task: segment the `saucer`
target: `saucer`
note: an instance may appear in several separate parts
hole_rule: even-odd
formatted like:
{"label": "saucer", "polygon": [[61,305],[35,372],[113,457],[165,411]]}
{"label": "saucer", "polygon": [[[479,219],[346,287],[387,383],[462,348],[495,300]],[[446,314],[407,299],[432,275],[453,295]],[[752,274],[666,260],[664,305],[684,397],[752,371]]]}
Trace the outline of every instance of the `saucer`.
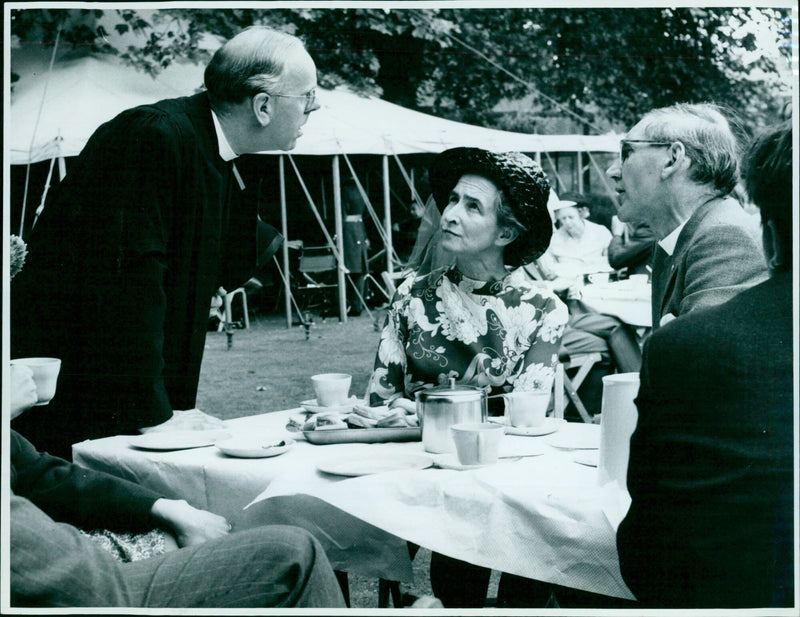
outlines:
{"label": "saucer", "polygon": [[313,413],[323,413],[327,412],[332,413],[347,413],[353,410],[354,406],[362,402],[362,400],[354,396],[349,398],[347,402],[343,404],[331,406],[322,406],[318,404],[316,398],[300,402],[301,407],[307,411]]}
{"label": "saucer", "polygon": [[214,445],[217,441],[229,438],[231,434],[218,430],[201,430],[195,431],[183,430],[181,431],[163,431],[146,433],[132,437],[128,440],[129,445],[140,449],[162,451],[181,450],[199,448]]}
{"label": "saucer", "polygon": [[261,439],[250,436],[239,436],[215,442],[216,447],[227,456],[238,458],[263,458],[277,456],[284,453],[292,447],[295,441],[287,437],[281,440],[267,439]]}
{"label": "saucer", "polygon": [[439,468],[444,469],[460,471],[476,469],[498,464],[499,460],[494,463],[469,465],[461,464],[456,453],[447,453],[434,457],[434,465]]}
{"label": "saucer", "polygon": [[538,436],[547,435],[556,432],[566,424],[566,420],[557,418],[547,417],[541,425],[533,427],[516,427],[510,426],[505,418],[492,419],[491,421],[505,426],[505,433],[509,435],[522,436]]}

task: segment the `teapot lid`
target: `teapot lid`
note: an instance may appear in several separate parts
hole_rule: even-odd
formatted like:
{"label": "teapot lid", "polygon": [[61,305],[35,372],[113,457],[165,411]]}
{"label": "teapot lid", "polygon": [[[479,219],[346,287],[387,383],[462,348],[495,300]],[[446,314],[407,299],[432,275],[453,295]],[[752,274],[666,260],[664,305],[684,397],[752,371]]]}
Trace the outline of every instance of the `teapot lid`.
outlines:
{"label": "teapot lid", "polygon": [[486,395],[485,389],[480,387],[463,384],[455,384],[455,378],[450,378],[450,383],[420,390],[416,394],[418,400],[423,401],[433,399],[460,400],[474,400],[479,399]]}

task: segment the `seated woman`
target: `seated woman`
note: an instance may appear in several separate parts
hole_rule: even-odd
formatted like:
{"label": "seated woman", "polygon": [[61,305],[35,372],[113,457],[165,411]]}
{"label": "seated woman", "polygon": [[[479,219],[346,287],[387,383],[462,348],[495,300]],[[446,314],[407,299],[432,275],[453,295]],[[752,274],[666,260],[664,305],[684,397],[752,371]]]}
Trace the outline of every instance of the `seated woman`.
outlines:
{"label": "seated woman", "polygon": [[[520,153],[494,153],[474,148],[455,148],[439,154],[428,171],[434,198],[442,213],[439,246],[450,258],[450,265],[408,278],[397,288],[382,335],[369,388],[370,404],[408,404],[413,392],[427,385],[445,384],[453,377],[458,383],[486,387],[494,391],[551,389],[558,360],[558,351],[568,315],[565,305],[547,287],[529,279],[519,267],[537,258],[547,247],[553,230],[547,208],[549,182],[538,164]],[[483,606],[491,571],[434,555],[431,564],[431,581],[435,595],[447,606]]]}
{"label": "seated woman", "polygon": [[425,386],[448,383],[453,376],[459,384],[487,386],[494,391],[550,389],[555,371],[561,336],[568,316],[565,305],[544,286],[539,287],[516,268],[535,259],[546,248],[552,230],[546,207],[549,186],[545,175],[536,163],[522,154],[497,154],[473,148],[455,148],[440,154],[431,166],[430,179],[437,205],[442,209],[440,246],[451,256],[452,263],[422,276],[410,276],[400,285],[391,305],[381,337],[369,390],[372,406],[393,401],[399,397],[413,398],[413,392]]}

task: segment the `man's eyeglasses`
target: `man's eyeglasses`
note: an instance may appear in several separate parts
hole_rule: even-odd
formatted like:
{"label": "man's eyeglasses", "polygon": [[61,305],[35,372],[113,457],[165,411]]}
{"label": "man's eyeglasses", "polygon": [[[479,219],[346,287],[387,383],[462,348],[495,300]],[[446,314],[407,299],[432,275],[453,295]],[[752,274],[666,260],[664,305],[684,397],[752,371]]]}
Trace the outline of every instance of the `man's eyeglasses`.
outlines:
{"label": "man's eyeglasses", "polygon": [[313,109],[315,103],[316,89],[317,88],[313,88],[306,93],[301,95],[281,94],[271,94],[270,96],[280,97],[287,98],[305,98],[306,101],[305,106],[304,113],[310,113]]}
{"label": "man's eyeglasses", "polygon": [[643,139],[639,140],[635,139],[624,139],[620,141],[620,160],[623,164],[627,159],[635,150],[634,144],[643,146],[662,147],[670,146],[673,142],[660,140],[647,140]]}

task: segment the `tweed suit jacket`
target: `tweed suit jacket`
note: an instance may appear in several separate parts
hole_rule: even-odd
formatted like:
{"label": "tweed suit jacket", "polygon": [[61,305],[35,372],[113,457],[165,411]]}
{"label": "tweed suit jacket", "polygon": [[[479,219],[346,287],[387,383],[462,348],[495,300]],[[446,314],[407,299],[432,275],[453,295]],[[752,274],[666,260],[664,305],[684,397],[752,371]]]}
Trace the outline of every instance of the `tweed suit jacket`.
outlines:
{"label": "tweed suit jacket", "polygon": [[767,274],[760,232],[754,219],[747,214],[735,200],[728,198],[710,201],[694,212],[680,233],[673,253],[670,257],[657,244],[653,263],[652,316],[653,327],[657,328],[664,314],[672,314],[677,317],[695,309],[721,304],[746,289],[765,280]]}

